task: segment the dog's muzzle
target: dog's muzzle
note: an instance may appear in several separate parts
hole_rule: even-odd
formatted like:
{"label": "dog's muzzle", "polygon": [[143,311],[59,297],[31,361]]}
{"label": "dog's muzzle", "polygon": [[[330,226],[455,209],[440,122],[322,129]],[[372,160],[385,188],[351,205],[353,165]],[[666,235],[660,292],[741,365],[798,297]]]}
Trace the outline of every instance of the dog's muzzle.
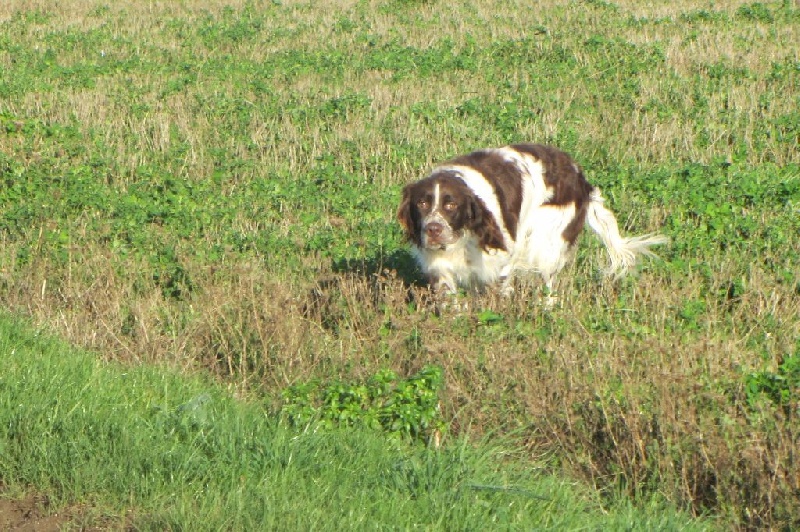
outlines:
{"label": "dog's muzzle", "polygon": [[446,220],[438,213],[434,213],[423,222],[422,229],[422,239],[423,247],[430,249],[434,249],[438,248],[443,249],[449,244],[453,243],[454,237],[452,229]]}

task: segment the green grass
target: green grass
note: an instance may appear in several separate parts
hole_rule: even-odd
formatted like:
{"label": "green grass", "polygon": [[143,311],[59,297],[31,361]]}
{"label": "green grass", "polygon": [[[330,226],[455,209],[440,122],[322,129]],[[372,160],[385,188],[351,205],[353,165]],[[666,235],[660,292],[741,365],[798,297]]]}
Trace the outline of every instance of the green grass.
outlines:
{"label": "green grass", "polygon": [[[191,375],[201,373],[272,411],[312,411],[332,419],[364,409],[379,418],[385,403],[357,395],[376,375],[397,375],[398,388],[427,366],[443,370],[437,407],[447,441],[509,439],[531,456],[545,456],[560,476],[596,489],[607,503],[625,497],[635,506],[660,497],[697,515],[714,514],[727,527],[797,528],[798,357],[800,353],[800,172],[800,47],[796,37],[800,11],[794,2],[540,2],[534,10],[505,1],[461,4],[387,0],[313,3],[224,0],[153,4],[68,1],[45,7],[30,0],[9,0],[0,7],[0,306],[121,367],[153,366]],[[444,159],[473,149],[523,141],[553,143],[573,154],[630,234],[661,232],[672,239],[632,277],[608,284],[597,273],[606,264],[597,238],[583,237],[576,262],[558,288],[562,307],[543,312],[537,286],[521,285],[512,299],[470,294],[461,313],[435,313],[394,218],[401,188]],[[177,407],[204,393],[205,384],[159,413],[163,425]],[[313,385],[318,393],[307,401],[295,392]]]}
{"label": "green grass", "polygon": [[378,430],[293,430],[280,423],[261,404],[238,401],[217,384],[152,367],[133,368],[99,362],[92,354],[77,351],[4,315],[0,319],[0,456],[0,476],[8,493],[31,489],[48,494],[51,512],[81,505],[90,507],[79,516],[81,525],[130,526],[143,530],[404,529],[408,528],[487,529],[705,529],[709,526],[680,514],[662,503],[636,509],[623,500],[606,509],[588,490],[547,472],[543,464],[531,463],[510,446],[484,441],[474,446],[463,438],[437,450],[385,438]]}

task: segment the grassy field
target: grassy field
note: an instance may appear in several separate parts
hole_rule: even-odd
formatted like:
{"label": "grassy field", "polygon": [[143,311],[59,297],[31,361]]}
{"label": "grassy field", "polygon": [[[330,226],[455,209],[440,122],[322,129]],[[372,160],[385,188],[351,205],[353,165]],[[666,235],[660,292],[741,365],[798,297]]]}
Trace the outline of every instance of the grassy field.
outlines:
{"label": "grassy field", "polygon": [[218,384],[150,366],[128,367],[104,364],[91,355],[75,351],[4,316],[0,320],[0,384],[0,420],[4,429],[0,475],[6,485],[18,489],[33,486],[47,495],[48,508],[67,517],[72,527],[148,530],[270,530],[455,529],[651,530],[660,529],[707,530],[711,522],[695,521],[655,501],[635,507],[621,497],[610,506],[584,487],[547,473],[544,462],[535,464],[506,441],[473,443],[463,438],[439,450],[387,441],[378,431],[294,431],[265,415],[263,407],[235,400]]}
{"label": "grassy field", "polygon": [[[9,0],[0,11],[0,305],[110,363],[209,375],[238,397],[290,418],[377,425],[402,438],[430,438],[434,426],[444,428],[443,447],[464,449],[464,439],[513,441],[532,464],[593,487],[615,505],[622,494],[641,505],[655,497],[697,514],[714,514],[723,527],[798,528],[800,399],[800,10],[794,2],[543,1],[532,8],[508,1],[456,4],[432,1],[274,2],[249,1],[122,2]],[[553,143],[573,154],[631,234],[660,231],[673,241],[633,277],[612,285],[598,274],[606,260],[595,238],[584,236],[575,266],[563,278],[560,309],[542,310],[537,286],[522,286],[511,299],[468,294],[469,311],[434,313],[393,218],[402,185],[424,175],[433,163],[472,149],[521,141]],[[373,408],[371,387],[392,371],[391,388],[411,390],[410,414]],[[441,368],[442,388],[402,388],[429,367]],[[50,489],[53,482],[34,475],[29,481]],[[336,445],[380,446],[369,440]]]}

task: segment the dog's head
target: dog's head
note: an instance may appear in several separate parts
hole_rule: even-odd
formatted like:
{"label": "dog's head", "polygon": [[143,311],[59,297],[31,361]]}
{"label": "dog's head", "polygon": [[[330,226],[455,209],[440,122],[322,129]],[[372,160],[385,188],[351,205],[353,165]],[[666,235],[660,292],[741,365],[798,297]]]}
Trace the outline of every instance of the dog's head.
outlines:
{"label": "dog's head", "polygon": [[463,237],[466,231],[470,231],[476,235],[482,248],[505,249],[503,237],[499,227],[481,199],[453,172],[443,171],[433,174],[404,188],[401,203],[397,213],[398,219],[404,230],[407,239],[419,248],[432,250],[445,249]]}

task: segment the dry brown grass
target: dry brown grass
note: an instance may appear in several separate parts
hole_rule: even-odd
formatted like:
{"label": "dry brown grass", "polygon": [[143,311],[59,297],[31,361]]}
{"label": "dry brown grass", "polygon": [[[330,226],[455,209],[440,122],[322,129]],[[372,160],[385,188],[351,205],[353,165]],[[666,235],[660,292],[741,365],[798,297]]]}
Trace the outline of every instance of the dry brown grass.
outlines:
{"label": "dry brown grass", "polygon": [[[542,312],[536,293],[524,288],[509,300],[491,294],[469,298],[472,311],[446,312],[433,318],[426,289],[410,287],[393,275],[324,274],[312,284],[270,279],[259,265],[243,263],[191,274],[203,288],[187,305],[161,296],[155,287],[134,287],[135,280],[114,273],[114,259],[97,250],[84,256],[77,275],[49,270],[47,263],[33,266],[25,283],[17,281],[5,295],[5,303],[50,325],[75,342],[116,360],[183,365],[187,369],[213,371],[246,396],[323,376],[362,378],[387,365],[407,375],[430,363],[443,366],[447,379],[441,405],[452,434],[516,434],[533,456],[556,456],[561,468],[612,492],[629,490],[632,496],[654,490],[699,512],[722,509],[752,526],[790,522],[791,502],[800,486],[794,447],[800,434],[792,417],[769,411],[749,413],[741,375],[763,351],[789,353],[800,333],[800,305],[795,294],[776,284],[755,264],[748,280],[748,294],[738,301],[711,300],[696,330],[681,329],[675,316],[686,299],[722,290],[724,270],[712,286],[696,275],[673,281],[644,274],[625,290],[626,305],[616,307],[617,286],[584,284],[592,269],[585,263],[563,282],[562,308]],[[482,323],[479,310],[490,308],[503,316],[498,324]],[[777,324],[767,333],[762,323],[777,317]]]}

